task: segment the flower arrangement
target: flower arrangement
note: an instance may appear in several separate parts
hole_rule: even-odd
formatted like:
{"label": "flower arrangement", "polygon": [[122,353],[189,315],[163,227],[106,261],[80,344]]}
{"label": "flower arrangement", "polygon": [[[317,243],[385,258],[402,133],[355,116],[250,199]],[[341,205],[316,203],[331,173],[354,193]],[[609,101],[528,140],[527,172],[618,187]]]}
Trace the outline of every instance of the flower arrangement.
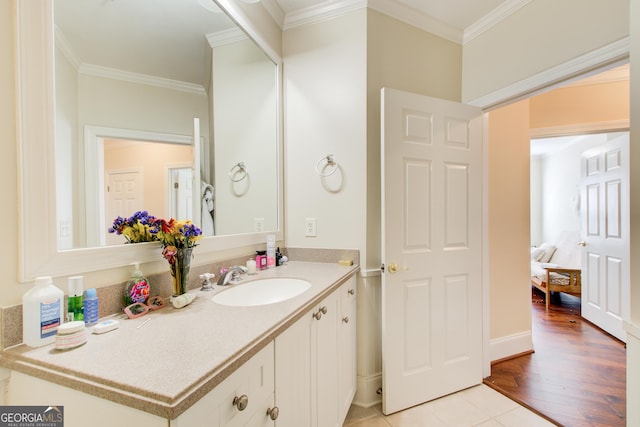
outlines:
{"label": "flower arrangement", "polygon": [[161,242],[164,248],[162,253],[164,258],[172,265],[176,262],[176,257],[180,249],[192,248],[198,244],[196,242],[202,238],[202,233],[200,229],[189,221],[177,221],[172,218],[168,221],[159,218],[154,221],[154,226],[157,227],[154,231],[157,240]]}
{"label": "flower arrangement", "polygon": [[149,215],[147,211],[137,211],[130,218],[125,218],[118,216],[114,221],[112,226],[108,231],[125,237],[128,243],[135,243],[157,241],[161,242],[164,248],[163,255],[172,265],[175,262],[174,257],[178,249],[193,248],[202,237],[202,231],[189,220],[176,220],[172,218],[168,220],[157,218],[155,216]]}
{"label": "flower arrangement", "polygon": [[178,221],[172,218],[168,221],[149,215],[147,211],[138,211],[128,218],[117,217],[108,232],[125,236],[127,243],[149,242],[158,241],[163,245],[163,257],[168,261],[172,278],[173,296],[184,294],[188,289],[188,279],[192,249],[202,237],[202,231],[189,220]]}

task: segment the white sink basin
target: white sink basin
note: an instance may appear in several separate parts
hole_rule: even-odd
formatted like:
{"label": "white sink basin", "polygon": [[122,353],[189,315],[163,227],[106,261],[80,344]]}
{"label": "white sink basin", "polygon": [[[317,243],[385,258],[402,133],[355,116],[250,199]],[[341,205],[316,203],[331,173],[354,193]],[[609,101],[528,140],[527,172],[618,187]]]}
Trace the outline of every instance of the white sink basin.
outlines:
{"label": "white sink basin", "polygon": [[212,301],[221,305],[234,306],[255,306],[271,304],[281,302],[292,298],[306,291],[311,287],[311,283],[303,279],[291,278],[267,278],[255,280],[245,283],[230,285],[230,288],[222,291],[212,297]]}

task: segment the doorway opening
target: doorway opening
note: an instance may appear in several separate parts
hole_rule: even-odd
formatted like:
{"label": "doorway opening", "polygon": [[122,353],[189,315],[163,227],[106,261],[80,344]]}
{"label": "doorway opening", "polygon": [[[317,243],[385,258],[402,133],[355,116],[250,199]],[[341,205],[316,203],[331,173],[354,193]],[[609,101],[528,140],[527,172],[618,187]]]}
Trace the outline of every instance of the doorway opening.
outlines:
{"label": "doorway opening", "polygon": [[[606,132],[628,131],[629,88],[627,79],[619,78],[620,73],[628,72],[628,66],[610,70],[616,77],[608,79],[600,75],[528,98],[529,130],[532,139],[554,138],[548,141],[556,151],[547,155],[547,168],[551,170],[548,189],[558,192],[557,199],[548,202],[551,210],[563,209],[567,215],[560,217],[545,218],[541,211],[535,211],[546,190],[532,177],[530,193],[532,210],[530,232],[532,245],[539,245],[547,241],[553,241],[562,229],[574,229],[581,233],[586,229],[580,214],[580,208],[589,207],[589,201],[576,185],[567,182],[566,177],[572,167],[580,175],[580,162],[589,139],[588,134],[594,134],[607,140]],[[532,378],[544,379],[538,384],[547,390],[537,389],[542,395],[548,395],[549,389],[558,385],[553,378],[553,369],[536,368],[531,360],[542,355],[542,345],[537,345],[534,355],[521,356],[521,360],[525,361],[521,367]],[[542,339],[538,326],[547,325],[560,315],[560,310],[546,312],[542,303],[542,313],[539,312],[541,299],[532,299],[534,346],[537,339]],[[592,326],[579,316],[573,319],[566,317],[564,335],[555,338],[571,342],[571,328]],[[613,417],[618,415],[624,419],[624,394],[621,401],[619,395],[608,405]],[[531,171],[541,177],[543,165],[536,164],[532,156]],[[574,98],[573,104],[567,98],[571,95],[575,95],[579,92],[591,93],[591,97]],[[585,371],[576,375],[584,382],[596,379]],[[558,354],[553,356],[551,368],[567,358]],[[573,162],[570,166],[567,160],[560,157],[574,150]],[[578,364],[569,362],[565,366],[565,370],[569,371],[578,368]],[[578,113],[598,111],[602,113],[585,118]],[[624,354],[623,345],[602,333],[608,341],[614,342]],[[567,304],[582,313],[581,304],[575,305],[575,300]],[[605,171],[607,158],[599,159],[599,166]],[[544,320],[536,320],[535,314],[548,315]],[[592,279],[590,270],[583,273],[588,281]],[[578,353],[583,354],[588,351],[584,345]],[[545,233],[542,225],[546,220],[548,228]],[[564,404],[565,412],[569,411],[570,404]],[[626,110],[626,114],[615,115],[621,110]],[[602,360],[606,357],[595,356],[595,360]],[[566,391],[563,396],[571,396],[572,392]],[[622,94],[621,98],[613,97],[615,93]],[[567,184],[565,189],[560,191],[561,184]],[[605,200],[606,193],[600,192],[600,196]],[[593,96],[599,90],[603,96]],[[563,145],[572,140],[575,145]],[[534,142],[531,146],[532,151],[537,148]],[[561,294],[561,300],[570,299]],[[532,287],[525,282],[525,286],[528,290]],[[593,103],[587,103],[586,99],[593,99]],[[535,403],[528,403],[536,410]],[[600,228],[610,227],[605,223]],[[630,230],[626,227],[627,237]],[[625,369],[623,360],[621,369]],[[516,384],[518,379],[512,378]]]}

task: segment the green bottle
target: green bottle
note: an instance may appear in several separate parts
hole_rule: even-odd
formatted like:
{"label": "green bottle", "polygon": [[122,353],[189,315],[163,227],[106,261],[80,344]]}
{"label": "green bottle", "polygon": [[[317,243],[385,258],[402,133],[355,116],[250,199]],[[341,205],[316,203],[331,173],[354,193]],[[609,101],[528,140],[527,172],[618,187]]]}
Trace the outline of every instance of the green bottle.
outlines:
{"label": "green bottle", "polygon": [[68,293],[67,316],[67,322],[84,320],[84,306],[83,295],[84,291],[83,286],[83,276],[73,276],[68,278]]}

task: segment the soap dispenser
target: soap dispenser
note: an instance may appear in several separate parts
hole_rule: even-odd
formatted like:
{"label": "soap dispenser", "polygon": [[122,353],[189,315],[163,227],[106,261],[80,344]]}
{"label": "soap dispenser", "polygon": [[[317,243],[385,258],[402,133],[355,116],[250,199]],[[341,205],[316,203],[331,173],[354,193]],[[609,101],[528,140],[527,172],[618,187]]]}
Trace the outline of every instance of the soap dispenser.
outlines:
{"label": "soap dispenser", "polygon": [[139,261],[132,264],[134,266],[134,270],[129,281],[127,282],[124,295],[125,305],[126,306],[136,303],[146,303],[150,292],[150,287],[148,281],[144,276],[139,266]]}

